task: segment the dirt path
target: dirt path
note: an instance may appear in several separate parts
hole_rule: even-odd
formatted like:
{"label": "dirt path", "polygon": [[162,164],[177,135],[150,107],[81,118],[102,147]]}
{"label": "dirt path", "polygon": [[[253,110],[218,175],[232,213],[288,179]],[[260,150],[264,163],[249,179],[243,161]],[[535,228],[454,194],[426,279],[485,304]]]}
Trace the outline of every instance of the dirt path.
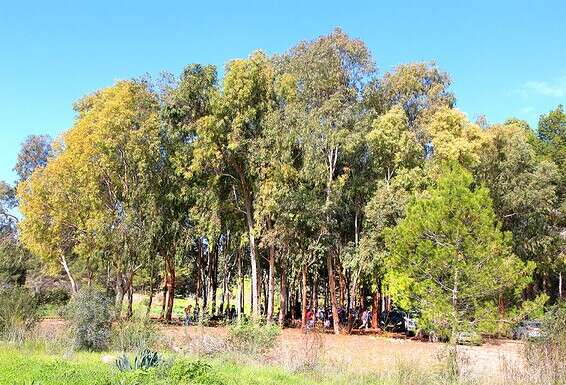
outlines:
{"label": "dirt path", "polygon": [[[338,335],[328,334],[304,335],[299,329],[284,329],[279,339],[275,355],[286,355],[293,359],[302,355],[309,350],[316,349],[322,351],[322,358],[331,363],[336,367],[345,367],[356,370],[377,370],[393,366],[401,362],[426,366],[437,364],[439,359],[446,350],[446,344],[424,342],[407,339],[386,337],[377,335]],[[522,343],[516,341],[502,340],[489,341],[481,346],[459,346],[459,351],[462,355],[465,370],[472,376],[496,376],[506,367],[515,367],[521,364],[521,355]],[[174,345],[178,348],[183,348],[191,338],[206,336],[226,337],[227,333],[226,327],[205,327],[193,326],[187,327],[172,325],[159,325],[160,333]],[[64,321],[58,320],[44,320],[41,324],[41,329],[54,331],[64,327]]]}

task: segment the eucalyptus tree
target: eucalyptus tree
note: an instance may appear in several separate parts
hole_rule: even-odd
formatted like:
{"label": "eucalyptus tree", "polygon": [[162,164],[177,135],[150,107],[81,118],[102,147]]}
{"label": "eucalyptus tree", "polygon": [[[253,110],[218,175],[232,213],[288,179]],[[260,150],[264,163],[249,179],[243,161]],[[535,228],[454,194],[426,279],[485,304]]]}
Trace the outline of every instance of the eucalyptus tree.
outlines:
{"label": "eucalyptus tree", "polygon": [[49,135],[30,135],[24,141],[18,154],[17,161],[14,170],[19,176],[20,180],[24,180],[28,178],[36,168],[43,167],[47,164],[48,158],[51,154],[51,143],[52,141]]}
{"label": "eucalyptus tree", "polygon": [[197,64],[191,64],[184,69],[178,81],[166,82],[164,89],[161,93],[161,101],[160,158],[157,171],[158,179],[152,187],[154,208],[153,217],[153,229],[156,242],[155,246],[157,253],[162,256],[165,265],[166,307],[163,315],[167,322],[171,320],[175,294],[176,276],[175,271],[176,259],[188,249],[197,235],[198,209],[216,196],[214,180],[192,173],[195,145],[198,138],[197,132],[199,121],[212,113],[212,101],[216,94],[217,75],[215,66],[204,66]]}
{"label": "eucalyptus tree", "polygon": [[314,191],[318,193],[315,198],[322,209],[319,224],[319,230],[327,246],[326,258],[335,332],[339,333],[338,315],[334,274],[334,260],[338,240],[334,233],[336,204],[343,186],[348,177],[348,168],[344,161],[345,155],[352,147],[352,140],[356,138],[357,123],[363,115],[363,109],[361,101],[366,81],[374,73],[374,66],[370,53],[362,41],[349,38],[342,30],[337,29],[332,33],[310,42],[301,42],[285,55],[285,70],[296,84],[296,95],[293,102],[287,106],[288,111],[298,117],[294,120],[299,124],[301,149],[303,156],[303,171],[310,181]]}
{"label": "eucalyptus tree", "polygon": [[99,91],[80,100],[76,105],[77,116],[74,126],[63,135],[63,143],[46,167],[38,169],[21,188],[20,200],[25,220],[21,223],[22,240],[46,256],[56,255],[68,274],[75,292],[77,285],[70,273],[65,253],[82,256],[89,270],[93,258],[101,253],[114,270],[117,312],[119,317],[124,295],[131,287],[134,274],[142,265],[141,257],[146,239],[145,234],[148,224],[146,193],[153,182],[153,171],[159,155],[158,104],[143,82],[133,81],[122,81],[113,86]]}
{"label": "eucalyptus tree", "polygon": [[20,241],[29,250],[40,257],[48,271],[56,272],[63,268],[69,280],[71,292],[75,294],[78,290],[77,276],[82,273],[80,257],[75,251],[75,247],[86,234],[85,224],[87,220],[90,201],[85,199],[80,186],[85,182],[80,176],[76,165],[68,155],[62,153],[51,161],[46,167],[38,169],[29,177],[18,185],[17,197],[22,218],[18,224]]}
{"label": "eucalyptus tree", "polygon": [[531,260],[537,263],[535,284],[538,288],[530,296],[541,290],[547,291],[548,277],[554,266],[559,252],[557,234],[552,225],[556,207],[558,206],[557,189],[559,185],[559,175],[555,164],[550,161],[539,158],[536,153],[536,139],[532,131],[519,122],[511,121],[505,124],[492,126],[485,131],[485,141],[480,152],[481,161],[476,170],[477,179],[489,187],[495,210],[502,223],[504,229],[513,233],[514,252],[524,260]]}
{"label": "eucalyptus tree", "polygon": [[371,82],[365,93],[365,103],[379,115],[383,114],[396,106],[401,107],[406,114],[409,127],[416,132],[420,141],[427,141],[422,131],[423,126],[431,115],[440,107],[452,108],[455,104],[455,96],[449,89],[451,82],[449,75],[438,68],[435,63],[410,63],[398,65],[393,71],[385,73],[384,76]]}
{"label": "eucalyptus tree", "polygon": [[190,170],[198,173],[209,172],[215,177],[230,178],[238,200],[242,203],[241,210],[244,216],[246,223],[250,254],[252,286],[252,312],[255,317],[259,316],[259,281],[255,205],[257,190],[258,170],[254,167],[252,160],[255,156],[256,143],[264,134],[266,117],[273,108],[273,70],[270,60],[261,52],[255,52],[247,59],[233,60],[228,64],[221,91],[213,103],[213,113],[199,120],[197,127],[197,139],[195,143],[194,161]]}
{"label": "eucalyptus tree", "polygon": [[558,272],[558,294],[559,298],[563,298],[564,294],[563,283],[563,276],[566,271],[566,114],[562,105],[559,105],[556,109],[540,117],[538,127],[538,136],[543,144],[542,153],[557,165],[558,169],[557,201],[553,210],[551,223],[555,234],[557,234],[558,248],[555,267]]}

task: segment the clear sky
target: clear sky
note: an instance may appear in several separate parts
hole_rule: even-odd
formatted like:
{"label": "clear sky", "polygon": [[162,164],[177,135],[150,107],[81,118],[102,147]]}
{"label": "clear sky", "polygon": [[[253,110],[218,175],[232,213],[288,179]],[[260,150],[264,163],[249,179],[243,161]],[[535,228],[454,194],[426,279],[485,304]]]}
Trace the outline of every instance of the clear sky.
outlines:
{"label": "clear sky", "polygon": [[539,115],[566,101],[566,0],[386,1],[228,1],[224,2],[188,1],[16,1],[0,0],[0,179],[11,182],[16,178],[12,170],[20,144],[27,135],[45,133],[55,136],[72,126],[74,115],[72,109],[73,102],[96,89],[111,85],[116,80],[158,73],[163,70],[178,73],[188,63],[211,63],[221,67],[229,59],[246,56],[255,49],[262,49],[269,53],[282,52],[300,40],[315,38],[339,26],[352,36],[363,39],[372,51],[381,74],[400,63],[415,61],[436,61],[441,68],[451,74],[458,107],[473,119],[483,113],[493,124],[514,115],[536,125]]}

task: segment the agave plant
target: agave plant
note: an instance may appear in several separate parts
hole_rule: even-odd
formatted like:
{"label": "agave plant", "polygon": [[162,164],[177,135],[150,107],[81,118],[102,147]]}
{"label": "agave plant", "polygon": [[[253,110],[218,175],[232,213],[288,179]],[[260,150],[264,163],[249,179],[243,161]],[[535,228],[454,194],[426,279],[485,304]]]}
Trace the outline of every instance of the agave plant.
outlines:
{"label": "agave plant", "polygon": [[146,369],[157,366],[160,360],[158,353],[147,349],[145,349],[136,355],[134,361],[134,365],[135,369]]}
{"label": "agave plant", "polygon": [[134,363],[133,366],[128,356],[125,353],[116,360],[116,366],[121,372],[136,370],[141,369],[145,370],[158,365],[160,361],[160,358],[157,352],[152,351],[148,349],[144,349],[143,351],[137,353],[134,358]]}

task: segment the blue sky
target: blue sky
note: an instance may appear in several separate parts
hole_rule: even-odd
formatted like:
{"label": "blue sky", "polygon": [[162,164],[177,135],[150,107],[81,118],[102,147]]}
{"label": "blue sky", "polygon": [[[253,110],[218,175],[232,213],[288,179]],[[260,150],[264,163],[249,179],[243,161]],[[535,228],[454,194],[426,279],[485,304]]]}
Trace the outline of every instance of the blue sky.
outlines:
{"label": "blue sky", "polygon": [[27,135],[45,133],[55,136],[72,126],[74,115],[72,109],[73,102],[96,89],[110,85],[116,80],[140,76],[145,73],[156,74],[163,70],[177,73],[188,63],[210,63],[222,66],[231,58],[242,57],[259,48],[271,53],[284,51],[300,40],[315,38],[339,26],[352,36],[363,39],[372,51],[380,73],[390,70],[398,63],[434,60],[444,70],[451,74],[458,107],[473,119],[483,113],[490,122],[498,122],[515,115],[535,125],[539,115],[566,101],[566,1],[553,0],[545,1],[463,1],[341,1],[231,2],[113,1],[3,1],[0,11],[0,178],[11,182],[16,178],[12,170],[21,143]]}

